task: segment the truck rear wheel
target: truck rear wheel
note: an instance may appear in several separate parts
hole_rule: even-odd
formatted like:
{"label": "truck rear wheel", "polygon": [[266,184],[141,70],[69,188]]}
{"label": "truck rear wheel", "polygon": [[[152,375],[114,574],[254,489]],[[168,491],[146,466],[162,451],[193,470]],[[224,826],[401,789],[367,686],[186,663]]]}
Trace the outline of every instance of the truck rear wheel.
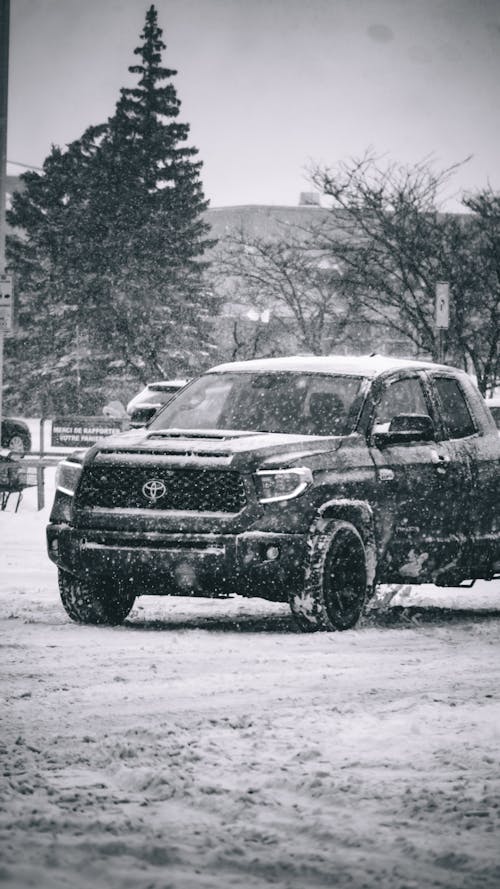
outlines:
{"label": "truck rear wheel", "polygon": [[367,573],[365,548],[360,534],[351,523],[343,521],[327,521],[314,531],[310,539],[310,554],[306,570],[303,591],[290,596],[290,607],[296,621],[303,631],[325,630],[340,631],[352,628],[360,618],[367,597]]}
{"label": "truck rear wheel", "polygon": [[98,580],[80,579],[60,569],[58,577],[61,601],[69,617],[76,622],[97,625],[117,625],[123,622],[132,608],[135,600],[135,594],[118,582],[104,579]]}

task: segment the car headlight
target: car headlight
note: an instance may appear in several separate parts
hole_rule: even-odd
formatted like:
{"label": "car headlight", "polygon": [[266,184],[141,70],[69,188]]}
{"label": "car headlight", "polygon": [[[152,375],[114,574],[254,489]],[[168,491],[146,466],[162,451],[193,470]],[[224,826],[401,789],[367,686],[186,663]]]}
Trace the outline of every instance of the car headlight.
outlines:
{"label": "car headlight", "polygon": [[81,463],[73,462],[70,460],[64,460],[57,465],[55,479],[56,489],[68,495],[73,496],[76,490],[80,476],[82,471],[82,467]]}
{"label": "car headlight", "polygon": [[313,481],[312,471],[306,467],[272,470],[258,470],[255,476],[259,502],[264,503],[276,502],[288,500],[296,497],[303,493]]}

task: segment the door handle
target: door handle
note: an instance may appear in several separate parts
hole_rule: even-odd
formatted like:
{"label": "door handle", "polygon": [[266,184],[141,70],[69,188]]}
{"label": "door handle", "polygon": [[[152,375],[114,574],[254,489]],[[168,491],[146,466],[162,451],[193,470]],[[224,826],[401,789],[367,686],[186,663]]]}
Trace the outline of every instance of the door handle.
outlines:
{"label": "door handle", "polygon": [[449,464],[450,462],[450,456],[445,453],[439,453],[434,450],[431,453],[431,460],[434,464],[438,465]]}
{"label": "door handle", "polygon": [[442,475],[446,474],[448,467],[450,463],[450,456],[445,453],[439,453],[433,450],[431,453],[431,461],[434,465],[438,474]]}

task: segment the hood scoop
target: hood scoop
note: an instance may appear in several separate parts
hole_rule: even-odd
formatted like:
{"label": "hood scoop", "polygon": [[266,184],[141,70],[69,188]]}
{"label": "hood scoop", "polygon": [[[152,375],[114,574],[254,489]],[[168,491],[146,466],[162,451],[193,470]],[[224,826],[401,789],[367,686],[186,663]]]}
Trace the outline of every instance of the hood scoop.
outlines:
{"label": "hood scoop", "polygon": [[147,440],[159,439],[164,440],[169,438],[176,439],[182,438],[185,439],[199,439],[221,441],[229,440],[234,438],[252,435],[256,435],[255,431],[245,430],[220,430],[172,429],[154,430],[147,434]]}

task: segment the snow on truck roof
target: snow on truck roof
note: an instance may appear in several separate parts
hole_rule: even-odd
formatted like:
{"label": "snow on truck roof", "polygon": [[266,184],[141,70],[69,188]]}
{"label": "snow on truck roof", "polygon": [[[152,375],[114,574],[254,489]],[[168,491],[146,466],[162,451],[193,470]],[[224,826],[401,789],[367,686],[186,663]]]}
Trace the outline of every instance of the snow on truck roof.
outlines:
{"label": "snow on truck roof", "polygon": [[387,371],[407,368],[422,369],[435,368],[441,366],[434,363],[376,355],[371,356],[334,355],[330,356],[292,356],[256,359],[227,363],[211,368],[211,372],[244,371],[252,372],[291,371],[317,373],[331,373],[372,378]]}

